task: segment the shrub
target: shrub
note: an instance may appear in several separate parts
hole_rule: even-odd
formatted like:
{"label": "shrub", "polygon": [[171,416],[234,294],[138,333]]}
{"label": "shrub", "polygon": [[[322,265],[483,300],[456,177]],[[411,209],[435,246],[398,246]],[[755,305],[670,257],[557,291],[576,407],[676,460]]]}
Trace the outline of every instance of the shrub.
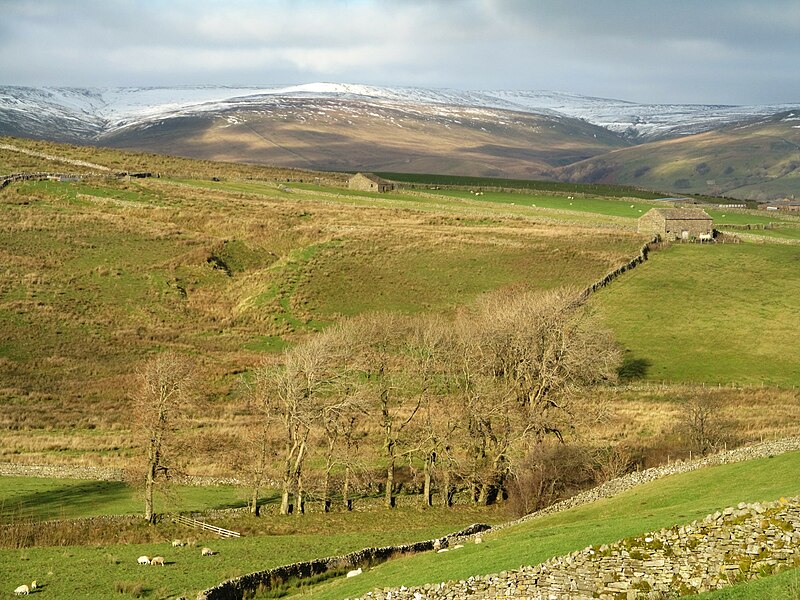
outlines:
{"label": "shrub", "polygon": [[135,598],[141,598],[144,594],[144,585],[140,582],[120,581],[116,581],[114,585],[115,590],[121,594],[128,594]]}

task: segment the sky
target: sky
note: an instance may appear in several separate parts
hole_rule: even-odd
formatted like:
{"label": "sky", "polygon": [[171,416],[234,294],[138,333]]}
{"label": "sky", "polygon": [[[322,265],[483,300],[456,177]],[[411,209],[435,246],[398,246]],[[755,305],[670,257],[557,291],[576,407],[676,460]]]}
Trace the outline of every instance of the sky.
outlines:
{"label": "sky", "polygon": [[800,102],[800,0],[0,0],[0,85],[100,87],[119,86],[230,85],[276,85],[327,82],[481,90],[548,90],[650,103],[774,104]]}

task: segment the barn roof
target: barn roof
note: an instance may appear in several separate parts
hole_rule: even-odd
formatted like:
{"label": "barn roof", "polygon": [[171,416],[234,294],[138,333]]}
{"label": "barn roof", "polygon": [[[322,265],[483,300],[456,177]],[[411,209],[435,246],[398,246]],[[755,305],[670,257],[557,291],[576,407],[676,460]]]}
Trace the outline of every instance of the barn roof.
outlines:
{"label": "barn roof", "polygon": [[370,173],[364,173],[360,172],[352,176],[351,179],[360,175],[361,176],[366,178],[376,183],[388,183],[388,181],[374,174]]}
{"label": "barn roof", "polygon": [[695,208],[655,208],[648,212],[655,212],[661,215],[666,220],[713,220],[703,209]]}

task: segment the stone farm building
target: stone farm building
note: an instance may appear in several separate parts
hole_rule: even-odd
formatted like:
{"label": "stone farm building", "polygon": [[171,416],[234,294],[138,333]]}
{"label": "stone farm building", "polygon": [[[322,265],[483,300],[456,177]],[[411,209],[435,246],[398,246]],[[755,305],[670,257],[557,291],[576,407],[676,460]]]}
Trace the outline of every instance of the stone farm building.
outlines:
{"label": "stone farm building", "polygon": [[650,235],[658,235],[663,240],[686,240],[697,239],[711,235],[713,231],[712,219],[704,210],[697,208],[654,208],[638,219],[638,232]]}
{"label": "stone farm building", "polygon": [[348,180],[348,188],[351,189],[363,191],[377,192],[381,193],[391,191],[394,187],[392,183],[370,173],[357,173]]}

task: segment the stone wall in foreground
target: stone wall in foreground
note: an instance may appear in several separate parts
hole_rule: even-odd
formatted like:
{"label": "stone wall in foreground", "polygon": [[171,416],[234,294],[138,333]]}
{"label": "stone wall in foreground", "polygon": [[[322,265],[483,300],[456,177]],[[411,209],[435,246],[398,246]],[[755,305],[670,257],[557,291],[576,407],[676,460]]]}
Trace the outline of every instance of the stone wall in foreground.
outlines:
{"label": "stone wall in foreground", "polygon": [[537,565],[495,575],[477,576],[461,581],[372,592],[359,600],[451,600],[465,598],[516,598],[558,600],[628,600],[669,598],[717,589],[800,565],[800,498],[764,504],[740,504],[684,526],[678,526],[625,539],[612,544],[590,547]]}

